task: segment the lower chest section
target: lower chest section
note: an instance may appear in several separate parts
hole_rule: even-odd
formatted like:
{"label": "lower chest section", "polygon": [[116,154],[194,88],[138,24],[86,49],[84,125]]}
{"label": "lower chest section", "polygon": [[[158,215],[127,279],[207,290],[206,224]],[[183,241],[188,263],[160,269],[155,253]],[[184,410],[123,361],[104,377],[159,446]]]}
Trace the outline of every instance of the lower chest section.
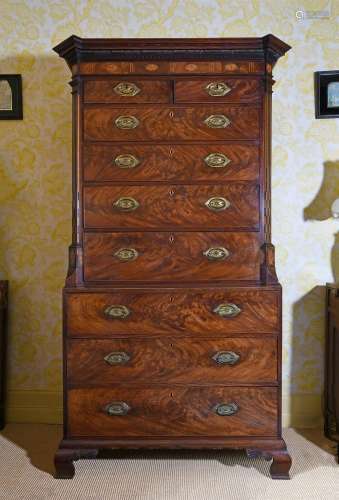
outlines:
{"label": "lower chest section", "polygon": [[233,436],[274,436],[278,435],[280,328],[280,290],[261,287],[238,287],[216,289],[118,289],[106,291],[90,291],[65,294],[65,315],[67,391],[67,426],[69,437],[128,437]]}

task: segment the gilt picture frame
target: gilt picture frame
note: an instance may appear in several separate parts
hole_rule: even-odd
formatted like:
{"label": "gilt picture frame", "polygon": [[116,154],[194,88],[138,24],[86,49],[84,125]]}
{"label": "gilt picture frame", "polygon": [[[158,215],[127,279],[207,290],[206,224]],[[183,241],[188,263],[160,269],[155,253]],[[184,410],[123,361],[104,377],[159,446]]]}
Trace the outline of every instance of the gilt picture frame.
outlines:
{"label": "gilt picture frame", "polygon": [[21,75],[17,74],[6,75],[4,74],[0,74],[0,120],[19,120],[23,119],[22,85],[22,80]]}
{"label": "gilt picture frame", "polygon": [[319,71],[314,73],[315,106],[315,118],[339,118],[339,70],[334,70],[332,71]]}

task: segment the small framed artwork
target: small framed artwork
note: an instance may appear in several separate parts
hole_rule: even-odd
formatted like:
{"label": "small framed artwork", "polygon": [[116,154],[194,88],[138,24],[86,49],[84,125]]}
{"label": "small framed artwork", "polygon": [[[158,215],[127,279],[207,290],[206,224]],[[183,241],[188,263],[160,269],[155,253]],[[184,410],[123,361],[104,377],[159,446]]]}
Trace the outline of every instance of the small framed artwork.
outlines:
{"label": "small framed artwork", "polygon": [[23,118],[22,99],[22,84],[21,75],[0,75],[0,120],[19,120]]}
{"label": "small framed artwork", "polygon": [[315,118],[339,118],[339,70],[334,71],[323,71],[315,72],[314,76],[315,78]]}

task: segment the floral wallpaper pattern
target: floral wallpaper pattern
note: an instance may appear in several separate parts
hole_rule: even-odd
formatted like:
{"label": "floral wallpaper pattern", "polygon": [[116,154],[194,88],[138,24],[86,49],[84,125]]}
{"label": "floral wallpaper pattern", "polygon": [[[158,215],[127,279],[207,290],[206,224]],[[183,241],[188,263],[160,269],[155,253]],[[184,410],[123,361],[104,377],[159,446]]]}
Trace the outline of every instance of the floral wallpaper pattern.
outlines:
{"label": "floral wallpaper pattern", "polygon": [[[339,120],[314,120],[313,71],[338,68],[339,40],[339,0],[328,2],[320,0],[161,0],[59,0],[2,0],[0,7],[0,73],[21,73],[23,78],[24,121],[0,121],[0,278],[10,279],[10,390],[61,390],[61,291],[66,273],[68,247],[71,237],[71,116],[70,73],[64,62],[52,51],[52,47],[71,34],[90,37],[187,37],[260,36],[271,32],[291,45],[293,49],[276,65],[273,104],[273,241],[276,246],[277,271],[284,288],[284,322],[283,373],[285,394],[320,394],[324,327],[324,285],[338,269],[338,244],[334,245],[338,224],[329,218],[329,205],[339,194]],[[330,8],[330,19],[296,20],[296,10],[319,10]]]}

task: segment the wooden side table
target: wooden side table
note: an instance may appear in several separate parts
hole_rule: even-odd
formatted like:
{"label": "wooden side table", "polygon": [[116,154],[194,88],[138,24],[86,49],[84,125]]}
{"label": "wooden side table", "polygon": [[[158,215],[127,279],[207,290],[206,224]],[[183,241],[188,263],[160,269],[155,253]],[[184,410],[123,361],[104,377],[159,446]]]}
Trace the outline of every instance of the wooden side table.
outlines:
{"label": "wooden side table", "polygon": [[326,284],[326,319],[325,362],[325,386],[324,390],[325,402],[325,419],[324,430],[326,437],[338,443],[338,463],[339,461],[339,284]]}
{"label": "wooden side table", "polygon": [[6,372],[6,360],[7,338],[7,314],[8,292],[8,281],[0,281],[0,429],[4,428],[5,422],[5,394],[6,390],[5,386]]}

